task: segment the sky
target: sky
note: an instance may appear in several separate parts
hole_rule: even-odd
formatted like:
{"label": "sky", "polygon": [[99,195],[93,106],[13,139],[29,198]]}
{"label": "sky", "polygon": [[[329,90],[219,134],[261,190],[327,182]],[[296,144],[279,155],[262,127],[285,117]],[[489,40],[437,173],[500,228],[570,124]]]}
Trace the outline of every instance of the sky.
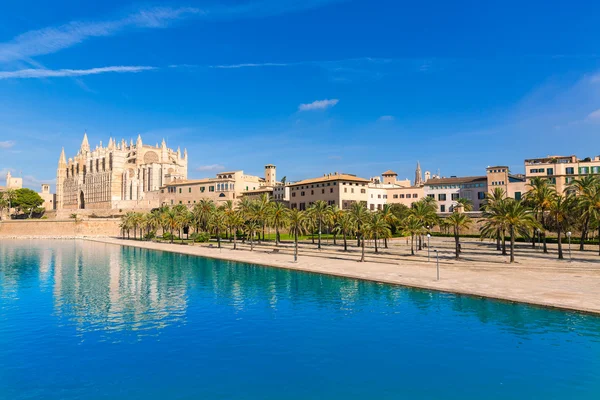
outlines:
{"label": "sky", "polygon": [[220,170],[243,169],[246,173],[262,175],[265,163],[277,164],[278,176],[293,181],[333,172],[353,173],[368,179],[392,168],[401,178],[413,178],[417,160],[425,170],[444,175],[484,175],[487,165],[506,165],[515,173],[523,173],[523,159],[557,154],[584,157],[600,155],[600,23],[600,1],[519,1],[283,0],[126,2],[32,1],[2,3],[0,17],[0,185],[7,170],[24,178],[26,186],[38,190],[41,183],[53,183],[62,146],[69,158],[75,156],[86,130],[92,146],[111,137],[128,140],[141,134],[144,143],[155,144],[165,138],[171,148],[188,148],[190,178],[212,177]]}

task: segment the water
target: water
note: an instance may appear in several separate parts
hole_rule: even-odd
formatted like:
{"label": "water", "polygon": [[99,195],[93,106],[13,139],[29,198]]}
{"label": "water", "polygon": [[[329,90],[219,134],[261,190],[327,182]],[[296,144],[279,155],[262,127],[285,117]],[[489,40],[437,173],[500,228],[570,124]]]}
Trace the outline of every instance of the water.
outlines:
{"label": "water", "polygon": [[348,279],[80,241],[0,241],[0,399],[324,399],[600,399],[600,317],[475,298],[410,289]]}

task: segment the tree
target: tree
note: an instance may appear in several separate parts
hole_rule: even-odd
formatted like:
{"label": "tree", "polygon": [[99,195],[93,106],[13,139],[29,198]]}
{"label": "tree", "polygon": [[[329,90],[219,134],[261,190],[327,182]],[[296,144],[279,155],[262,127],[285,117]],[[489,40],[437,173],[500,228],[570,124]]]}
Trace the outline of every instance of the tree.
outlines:
{"label": "tree", "polygon": [[232,232],[234,245],[233,249],[237,251],[237,231],[242,227],[244,223],[244,219],[239,211],[235,211],[232,213],[226,214],[226,222],[228,229]]}
{"label": "tree", "polygon": [[[423,199],[419,201],[412,204],[411,211],[411,215],[416,219],[421,222],[422,226],[425,227],[434,225],[437,221],[437,216],[436,212],[435,203]],[[422,235],[425,233],[421,233],[418,237],[418,249],[422,251],[422,246],[423,240]]]}
{"label": "tree", "polygon": [[457,201],[457,206],[458,206],[465,212],[473,211],[473,203],[470,199],[464,198],[459,198]]}
{"label": "tree", "polygon": [[8,201],[5,197],[4,193],[0,192],[0,219],[2,219],[3,211],[8,208]]}
{"label": "tree", "polygon": [[365,262],[365,225],[369,223],[371,214],[367,209],[365,204],[362,202],[355,202],[357,203],[352,203],[350,212],[353,219],[355,228],[357,235],[357,239],[361,248],[361,257],[360,262]]}
{"label": "tree", "polygon": [[268,214],[268,219],[270,226],[274,227],[276,232],[275,239],[277,247],[281,241],[280,234],[280,229],[287,227],[288,221],[288,216],[289,210],[283,203],[279,202],[271,202]]}
{"label": "tree", "polygon": [[180,215],[174,208],[170,208],[163,213],[163,218],[165,225],[169,230],[170,234],[170,243],[173,243],[174,236],[173,233],[176,228],[177,230],[180,225],[181,220]]}
{"label": "tree", "polygon": [[529,191],[525,194],[525,199],[533,208],[537,216],[540,223],[539,225],[542,231],[543,247],[543,252],[547,254],[546,233],[546,221],[545,216],[553,200],[555,191],[553,185],[550,184],[548,180],[542,177],[533,177],[529,184]]}
{"label": "tree", "polygon": [[200,199],[198,203],[195,204],[192,210],[192,220],[195,227],[197,233],[201,228],[204,232],[208,230],[209,221],[215,209],[215,205],[212,200],[204,199]]}
{"label": "tree", "polygon": [[289,232],[294,235],[294,261],[296,262],[298,258],[298,236],[305,233],[307,224],[307,217],[305,212],[294,208],[290,210],[288,218],[289,218]]}
{"label": "tree", "polygon": [[334,228],[335,232],[340,233],[343,237],[344,247],[344,251],[347,252],[347,235],[354,231],[355,227],[355,222],[350,213],[344,211],[340,211],[342,212],[336,220],[336,223]]}
{"label": "tree", "polygon": [[[396,216],[393,211],[392,205],[388,204],[384,204],[382,209],[380,212],[383,220],[388,224],[390,231],[390,237],[392,233],[392,228],[397,224],[399,220]],[[384,238],[384,246],[387,250],[388,246],[388,238],[386,235]]]}
{"label": "tree", "polygon": [[539,226],[539,222],[537,222],[533,211],[525,206],[522,202],[509,198],[503,202],[501,209],[502,211],[501,218],[504,220],[504,224],[508,229],[510,236],[510,263],[514,263],[514,249],[515,237],[517,233],[526,238],[529,236],[529,232]]}
{"label": "tree", "polygon": [[308,212],[315,224],[318,229],[318,249],[321,249],[321,239],[323,223],[329,219],[332,215],[332,211],[330,206],[326,202],[322,200],[318,200],[309,208]]}
{"label": "tree", "polygon": [[549,215],[552,220],[555,229],[557,233],[558,249],[558,259],[564,259],[562,247],[562,234],[569,229],[569,228],[572,223],[573,213],[574,196],[569,194],[563,194],[555,192],[549,208]]}
{"label": "tree", "polygon": [[251,251],[253,251],[254,245],[254,237],[258,231],[259,235],[260,235],[261,224],[259,221],[253,219],[246,221],[244,228],[246,233],[250,238]]}
{"label": "tree", "polygon": [[14,191],[14,197],[11,201],[9,196],[8,197],[13,206],[29,216],[30,219],[34,211],[44,203],[44,201],[39,195],[39,194],[32,190],[27,188],[22,188]]}
{"label": "tree", "polygon": [[404,221],[402,225],[402,232],[411,236],[411,255],[415,256],[414,240],[415,236],[421,235],[425,232],[425,228],[420,220],[416,218],[412,215],[409,215]]}
{"label": "tree", "polygon": [[456,259],[459,259],[460,251],[460,243],[459,238],[461,229],[467,229],[471,226],[472,220],[467,215],[463,213],[453,212],[446,220],[450,225],[453,229],[454,236],[455,242],[455,249]]}
{"label": "tree", "polygon": [[226,229],[227,225],[226,215],[225,215],[224,209],[220,207],[214,210],[209,221],[209,225],[211,229],[216,235],[218,244],[218,248],[221,248],[221,232]]}
{"label": "tree", "polygon": [[592,175],[588,175],[578,179],[573,180],[566,190],[577,194],[576,208],[579,213],[582,225],[580,247],[580,251],[584,251],[585,247],[585,240],[587,239],[590,225],[595,206],[595,198],[599,192],[600,184],[600,179],[596,176]]}
{"label": "tree", "polygon": [[391,233],[389,225],[385,220],[383,216],[380,212],[372,213],[370,220],[365,224],[363,229],[366,236],[367,237],[374,239],[375,253],[378,253],[378,238],[387,238],[391,236]]}
{"label": "tree", "polygon": [[[494,216],[498,215],[506,197],[504,189],[497,187],[490,193],[486,193],[486,198],[484,203],[482,206],[483,217],[488,221],[494,218]],[[506,255],[506,249],[503,242],[502,247],[500,246],[501,236],[503,241],[505,236],[503,236],[505,227],[501,224],[497,224],[497,221],[488,223],[486,228],[482,230],[482,235],[485,236],[496,239],[496,250],[503,250],[503,255]]]}

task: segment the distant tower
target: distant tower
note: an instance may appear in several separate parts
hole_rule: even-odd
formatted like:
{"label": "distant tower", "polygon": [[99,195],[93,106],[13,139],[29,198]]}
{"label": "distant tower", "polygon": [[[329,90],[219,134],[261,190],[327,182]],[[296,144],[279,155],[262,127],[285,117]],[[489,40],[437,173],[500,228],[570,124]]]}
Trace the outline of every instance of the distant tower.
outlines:
{"label": "distant tower", "polygon": [[85,131],[81,146],[80,151],[83,155],[84,152],[90,152],[90,146],[88,140],[87,134]]}
{"label": "distant tower", "polygon": [[423,186],[424,182],[423,183],[422,173],[419,161],[417,163],[417,167],[415,173],[415,179],[414,186]]}
{"label": "distant tower", "polygon": [[6,175],[6,188],[10,188],[11,184],[11,174],[9,170]]}
{"label": "distant tower", "polygon": [[425,183],[431,179],[431,175],[430,171],[426,171],[425,174]]}
{"label": "distant tower", "polygon": [[63,208],[64,192],[63,186],[66,176],[66,172],[68,167],[67,162],[65,155],[64,148],[63,146],[60,156],[58,164],[57,172],[56,189],[56,208]]}
{"label": "distant tower", "polygon": [[269,164],[265,166],[265,185],[268,186],[275,186],[276,182],[276,166],[271,164]]}

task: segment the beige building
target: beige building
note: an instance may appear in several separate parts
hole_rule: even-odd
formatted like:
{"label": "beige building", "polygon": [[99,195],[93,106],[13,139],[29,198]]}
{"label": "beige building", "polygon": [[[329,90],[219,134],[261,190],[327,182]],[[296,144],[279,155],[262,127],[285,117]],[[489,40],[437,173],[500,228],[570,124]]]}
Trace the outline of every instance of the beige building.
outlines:
{"label": "beige building", "polygon": [[342,209],[346,210],[350,208],[353,203],[360,202],[366,205],[368,202],[368,186],[371,181],[349,174],[334,173],[330,174],[326,174],[322,177],[304,180],[290,184],[290,208],[297,208],[301,210],[305,210],[318,200],[322,200],[326,202],[330,205],[335,205]]}
{"label": "beige building", "polygon": [[457,200],[461,198],[465,198],[472,201],[473,207],[473,211],[480,211],[481,207],[484,203],[488,191],[487,184],[488,178],[485,176],[475,176],[471,177],[432,178],[425,183],[424,190],[424,195],[436,199],[439,213],[453,212],[457,204]]}
{"label": "beige building", "polygon": [[506,196],[518,200],[520,200],[528,189],[527,188],[525,177],[521,175],[516,175],[510,174],[508,166],[493,166],[486,168],[487,186],[489,193],[493,192],[495,188],[500,188],[504,190]]}
{"label": "beige building", "polygon": [[408,207],[411,207],[413,203],[417,202],[425,197],[424,185],[431,177],[431,173],[428,171],[425,172],[425,178],[423,179],[420,163],[418,161],[415,172],[414,184],[413,185],[409,179],[401,180],[397,179],[398,174],[393,171],[389,170],[382,174],[383,180],[383,186],[387,190],[386,201],[389,204],[402,204]]}
{"label": "beige building", "polygon": [[0,187],[0,190],[4,189],[5,190],[14,190],[23,188],[23,182],[22,178],[18,177],[13,177],[10,171],[8,171],[6,175],[6,185],[4,188]]}
{"label": "beige building", "polygon": [[281,184],[276,181],[276,167],[271,164],[265,165],[265,178],[251,175],[246,175],[242,170],[223,172],[218,173],[215,178],[207,178],[195,180],[179,180],[168,183],[160,188],[160,194],[159,196],[161,205],[173,205],[182,204],[191,206],[203,199],[212,200],[219,205],[228,200],[236,202],[246,193],[251,194],[259,190],[265,189],[272,194],[273,186],[267,185],[267,181],[279,185]]}
{"label": "beige building", "polygon": [[562,193],[573,180],[584,176],[593,174],[596,175],[600,174],[600,156],[589,158],[580,159],[574,156],[549,156],[545,158],[525,159],[525,172],[526,182],[529,183],[533,177],[542,177],[546,178],[555,185],[558,192]]}
{"label": "beige building", "polygon": [[48,184],[42,184],[41,187],[41,192],[37,194],[41,195],[40,196],[44,201],[43,205],[41,206],[47,211],[54,210],[56,207],[56,195],[51,193],[50,192],[50,185]]}
{"label": "beige building", "polygon": [[133,140],[128,144],[123,140],[119,143],[110,138],[106,148],[101,144],[92,150],[85,133],[79,152],[72,158],[66,159],[64,149],[61,153],[57,172],[56,193],[57,209],[107,209],[145,207],[152,208],[158,204],[155,196],[145,196],[149,193],[155,192],[168,183],[186,179],[188,161],[187,150],[182,151],[169,149],[163,139],[160,146],[143,145],[141,135],[134,144]]}

